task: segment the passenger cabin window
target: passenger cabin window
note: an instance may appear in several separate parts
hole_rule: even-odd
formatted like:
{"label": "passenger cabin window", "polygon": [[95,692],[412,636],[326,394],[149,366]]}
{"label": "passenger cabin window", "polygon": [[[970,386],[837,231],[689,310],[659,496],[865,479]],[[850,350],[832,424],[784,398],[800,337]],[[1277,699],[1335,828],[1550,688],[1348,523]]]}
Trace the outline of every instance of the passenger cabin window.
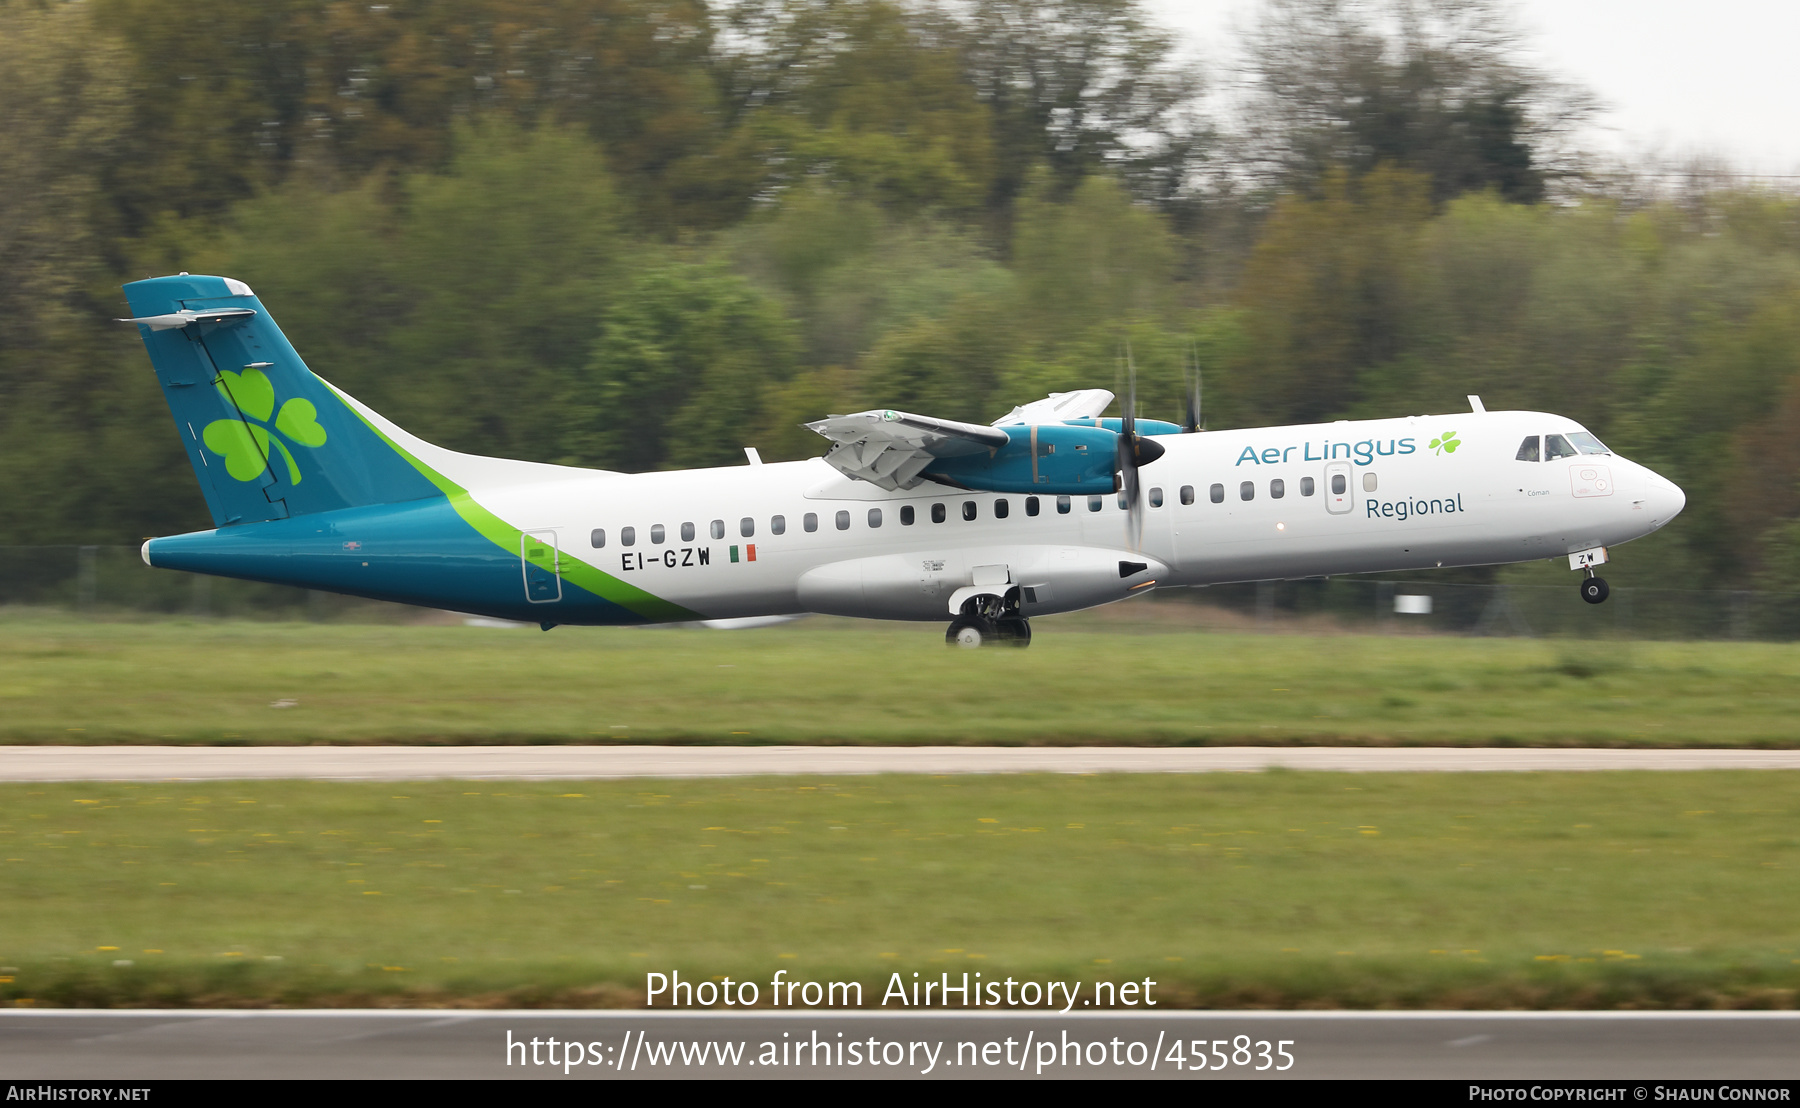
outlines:
{"label": "passenger cabin window", "polygon": [[879,508],[869,508],[867,518],[868,526],[872,529],[882,527],[882,510]]}
{"label": "passenger cabin window", "polygon": [[1285,483],[1283,479],[1273,479],[1270,483],[1270,496],[1274,499],[1279,499],[1285,497]]}
{"label": "passenger cabin window", "polygon": [[597,528],[591,531],[590,537],[590,541],[592,548],[597,549],[603,548],[606,543],[606,537],[605,530]]}
{"label": "passenger cabin window", "polygon": [[994,504],[994,514],[997,519],[1003,519],[1008,518],[1010,510],[1009,501],[1004,498],[998,498]]}
{"label": "passenger cabin window", "polygon": [[1093,495],[1088,498],[1088,508],[1090,512],[1098,512],[1102,510],[1103,502],[1103,496]]}
{"label": "passenger cabin window", "polygon": [[946,506],[942,503],[934,503],[931,507],[930,513],[932,522],[938,524],[944,523],[947,517],[946,512]]}
{"label": "passenger cabin window", "polygon": [[1072,509],[1072,501],[1070,495],[1058,495],[1056,502],[1056,506],[1058,514],[1069,514]]}
{"label": "passenger cabin window", "polygon": [[1253,481],[1243,481],[1240,485],[1240,499],[1247,502],[1253,500],[1255,493],[1255,486]]}
{"label": "passenger cabin window", "polygon": [[838,530],[848,530],[850,523],[850,513],[846,510],[839,510],[835,516],[835,525]]}
{"label": "passenger cabin window", "polygon": [[743,517],[740,521],[740,532],[741,536],[746,538],[755,536],[755,523],[753,517]]}
{"label": "passenger cabin window", "polygon": [[1560,458],[1576,456],[1577,452],[1565,437],[1559,434],[1545,435],[1544,461],[1548,461]]}
{"label": "passenger cabin window", "polygon": [[901,507],[899,515],[900,521],[903,526],[912,526],[915,522],[915,508],[911,505],[905,505]]}
{"label": "passenger cabin window", "polygon": [[977,517],[977,506],[975,501],[965,501],[962,506],[962,518],[966,521],[974,521]]}
{"label": "passenger cabin window", "polygon": [[1193,505],[1196,499],[1195,488],[1190,485],[1183,485],[1180,491],[1180,503],[1185,506]]}
{"label": "passenger cabin window", "polygon": [[1365,492],[1373,492],[1377,490],[1378,484],[1377,474],[1372,471],[1364,471],[1362,475],[1362,487]]}
{"label": "passenger cabin window", "polygon": [[1568,436],[1569,440],[1577,447],[1581,454],[1587,455],[1612,453],[1595,436],[1587,432],[1571,432]]}
{"label": "passenger cabin window", "polygon": [[785,516],[781,515],[776,515],[771,518],[771,533],[778,536],[785,534],[786,526]]}
{"label": "passenger cabin window", "polygon": [[1216,504],[1223,503],[1225,496],[1225,491],[1222,483],[1215,483],[1210,486],[1209,493],[1209,498],[1212,503]]}
{"label": "passenger cabin window", "polygon": [[1149,500],[1150,506],[1154,508],[1160,508],[1163,504],[1164,499],[1163,490],[1159,487],[1154,487],[1150,489]]}
{"label": "passenger cabin window", "polygon": [[803,520],[803,530],[808,533],[816,532],[818,528],[818,517],[816,513],[804,513]]}
{"label": "passenger cabin window", "polygon": [[1025,503],[1026,513],[1028,517],[1037,517],[1040,513],[1040,497],[1032,496],[1026,498]]}
{"label": "passenger cabin window", "polygon": [[620,540],[622,545],[627,546],[631,546],[635,544],[635,539],[636,535],[634,527],[627,526],[622,528],[620,532]]}
{"label": "passenger cabin window", "polygon": [[1521,444],[1516,455],[1515,460],[1527,462],[1539,462],[1540,444],[1540,436],[1532,435],[1525,438]]}
{"label": "passenger cabin window", "polygon": [[1309,476],[1301,479],[1300,485],[1301,495],[1304,497],[1312,497],[1315,493],[1315,482],[1313,478]]}
{"label": "passenger cabin window", "polygon": [[1118,506],[1121,510],[1125,510],[1129,507],[1126,495],[1124,491],[1120,490],[1117,495]]}
{"label": "passenger cabin window", "polygon": [[710,534],[713,539],[723,539],[725,535],[725,525],[723,520],[714,519],[710,524]]}
{"label": "passenger cabin window", "polygon": [[666,535],[664,525],[658,524],[651,527],[651,540],[653,544],[661,544],[665,541]]}
{"label": "passenger cabin window", "polygon": [[680,525],[680,533],[682,542],[690,542],[694,540],[695,534],[695,525],[691,522],[685,522]]}
{"label": "passenger cabin window", "polygon": [[1347,492],[1348,484],[1346,476],[1340,473],[1331,474],[1331,491],[1333,495],[1343,495]]}

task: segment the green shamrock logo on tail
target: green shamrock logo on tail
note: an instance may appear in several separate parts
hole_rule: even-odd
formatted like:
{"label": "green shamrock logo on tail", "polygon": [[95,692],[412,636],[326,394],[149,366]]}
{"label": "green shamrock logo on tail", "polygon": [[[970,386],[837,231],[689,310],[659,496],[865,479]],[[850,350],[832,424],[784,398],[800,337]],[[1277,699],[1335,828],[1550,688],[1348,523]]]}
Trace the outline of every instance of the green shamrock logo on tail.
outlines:
{"label": "green shamrock logo on tail", "polygon": [[[283,437],[310,449],[324,445],[328,434],[317,421],[317,408],[305,398],[291,398],[275,413],[275,389],[261,369],[250,365],[241,372],[221,371],[215,384],[222,397],[241,412],[244,419],[224,418],[206,425],[201,436],[207,448],[225,459],[226,472],[239,481],[254,481],[267,467],[271,443],[286,461],[291,484],[301,484],[302,474]],[[273,414],[273,432],[265,425]]]}
{"label": "green shamrock logo on tail", "polygon": [[1451,453],[1453,454],[1462,443],[1458,440],[1454,431],[1442,433],[1440,437],[1431,440],[1428,447],[1438,454]]}

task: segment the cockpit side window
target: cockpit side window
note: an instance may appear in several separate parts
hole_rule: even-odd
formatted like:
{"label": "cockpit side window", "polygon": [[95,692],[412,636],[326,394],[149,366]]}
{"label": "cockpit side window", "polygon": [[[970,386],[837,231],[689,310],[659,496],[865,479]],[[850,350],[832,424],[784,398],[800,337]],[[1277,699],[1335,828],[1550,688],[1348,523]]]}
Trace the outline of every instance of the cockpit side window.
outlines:
{"label": "cockpit side window", "polygon": [[1612,453],[1593,434],[1583,431],[1569,433],[1568,437],[1581,454],[1588,455]]}
{"label": "cockpit side window", "polygon": [[1577,451],[1563,435],[1557,434],[1545,435],[1544,461],[1548,461],[1560,458],[1576,456]]}
{"label": "cockpit side window", "polygon": [[1540,436],[1533,435],[1525,438],[1520,446],[1516,455],[1516,461],[1539,462],[1540,450]]}

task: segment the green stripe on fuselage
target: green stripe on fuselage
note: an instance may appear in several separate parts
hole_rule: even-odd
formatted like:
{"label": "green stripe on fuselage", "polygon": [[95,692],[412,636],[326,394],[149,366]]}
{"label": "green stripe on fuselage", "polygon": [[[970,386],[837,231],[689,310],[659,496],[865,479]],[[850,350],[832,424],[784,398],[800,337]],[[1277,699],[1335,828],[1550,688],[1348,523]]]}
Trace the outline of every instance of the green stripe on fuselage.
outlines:
{"label": "green stripe on fuselage", "polygon": [[[515,555],[521,551],[523,531],[500,518],[474,500],[469,492],[428,465],[395,442],[370,421],[333,386],[325,382],[345,407],[446,495],[449,504],[463,520],[489,541]],[[563,552],[558,559],[566,569],[561,575],[565,581],[626,609],[652,622],[698,620],[698,614],[605,573],[589,564]]]}

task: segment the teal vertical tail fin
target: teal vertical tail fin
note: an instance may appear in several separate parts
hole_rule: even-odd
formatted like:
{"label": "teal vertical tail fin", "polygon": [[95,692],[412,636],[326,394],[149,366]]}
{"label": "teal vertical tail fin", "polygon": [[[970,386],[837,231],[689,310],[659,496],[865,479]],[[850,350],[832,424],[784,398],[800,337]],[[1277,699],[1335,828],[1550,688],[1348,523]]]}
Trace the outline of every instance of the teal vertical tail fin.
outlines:
{"label": "teal vertical tail fin", "polygon": [[130,283],[123,287],[141,335],[217,527],[441,495],[441,491],[305,365],[249,286],[233,279],[182,274]]}

